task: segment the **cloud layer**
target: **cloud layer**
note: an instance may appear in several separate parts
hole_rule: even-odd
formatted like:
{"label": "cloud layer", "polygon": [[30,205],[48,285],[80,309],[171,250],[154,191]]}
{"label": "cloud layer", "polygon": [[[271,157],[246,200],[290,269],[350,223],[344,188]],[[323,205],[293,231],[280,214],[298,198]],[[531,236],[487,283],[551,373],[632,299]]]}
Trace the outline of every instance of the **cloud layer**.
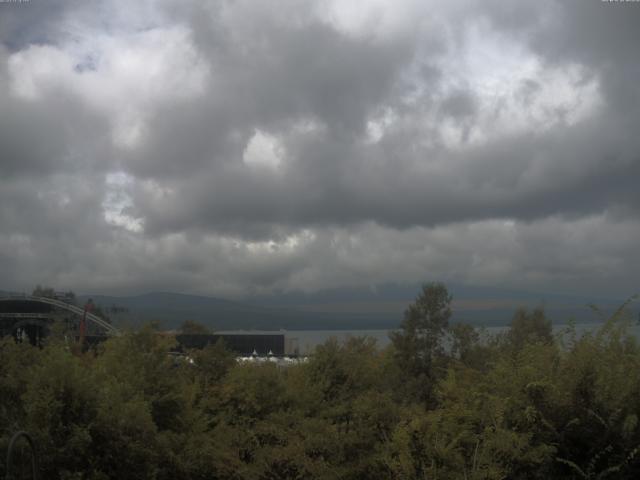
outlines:
{"label": "cloud layer", "polygon": [[5,273],[2,288],[29,288],[36,283],[112,293],[158,289],[236,296],[274,291],[441,279],[468,283],[571,292],[626,295],[638,289],[639,260],[634,248],[640,238],[640,137],[636,133],[640,114],[639,3],[588,1],[517,3],[462,1],[445,6],[431,2],[248,1],[190,2],[102,0],[0,3],[0,266]]}

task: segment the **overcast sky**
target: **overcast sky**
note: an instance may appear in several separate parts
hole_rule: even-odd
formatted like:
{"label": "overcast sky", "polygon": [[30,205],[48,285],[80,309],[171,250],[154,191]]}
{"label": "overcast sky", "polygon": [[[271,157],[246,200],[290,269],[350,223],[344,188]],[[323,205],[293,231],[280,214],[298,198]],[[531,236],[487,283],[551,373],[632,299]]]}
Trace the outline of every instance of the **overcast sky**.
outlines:
{"label": "overcast sky", "polygon": [[3,1],[0,11],[0,289],[29,290],[38,283],[81,292],[120,293],[165,290],[230,297],[300,289],[304,290],[434,280],[539,291],[625,296],[640,290],[640,2],[563,1],[233,0],[221,1],[79,0]]}

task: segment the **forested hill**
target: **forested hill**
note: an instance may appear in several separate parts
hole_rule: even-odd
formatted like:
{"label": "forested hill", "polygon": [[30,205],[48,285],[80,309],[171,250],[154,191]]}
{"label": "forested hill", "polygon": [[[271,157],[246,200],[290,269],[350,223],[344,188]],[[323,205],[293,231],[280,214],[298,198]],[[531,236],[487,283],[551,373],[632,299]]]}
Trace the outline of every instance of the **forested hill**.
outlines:
{"label": "forested hill", "polygon": [[[79,301],[84,302],[90,297],[117,323],[135,325],[149,321],[159,321],[164,328],[175,328],[185,320],[196,321],[216,330],[229,329],[260,329],[267,330],[288,329],[380,329],[397,327],[402,318],[403,312],[419,290],[418,285],[402,286],[389,284],[368,288],[344,288],[318,291],[314,293],[290,292],[265,296],[256,296],[237,301],[232,301],[209,297],[175,293],[159,292],[133,296],[81,295]],[[462,321],[480,326],[500,326],[508,324],[516,308],[523,306],[531,308],[542,306],[554,323],[564,323],[572,317],[580,323],[598,321],[588,305],[593,303],[610,312],[622,303],[622,299],[597,298],[552,294],[533,293],[494,288],[454,285],[451,289],[453,296],[453,321]]]}

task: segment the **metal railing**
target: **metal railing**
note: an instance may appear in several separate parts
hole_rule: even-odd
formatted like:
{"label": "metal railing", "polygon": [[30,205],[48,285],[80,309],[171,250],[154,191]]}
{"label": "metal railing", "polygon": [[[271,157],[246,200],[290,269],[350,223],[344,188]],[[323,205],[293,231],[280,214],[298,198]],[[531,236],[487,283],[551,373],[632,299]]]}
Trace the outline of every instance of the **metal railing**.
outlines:
{"label": "metal railing", "polygon": [[[62,301],[46,297],[37,297],[29,295],[23,295],[12,294],[0,297],[0,301],[5,300],[18,300],[33,301],[50,305],[66,310],[81,316],[85,315],[85,311],[81,308]],[[89,312],[86,312],[86,318],[104,329],[109,334],[114,335],[118,335],[120,334],[119,330],[112,325],[101,318]]]}

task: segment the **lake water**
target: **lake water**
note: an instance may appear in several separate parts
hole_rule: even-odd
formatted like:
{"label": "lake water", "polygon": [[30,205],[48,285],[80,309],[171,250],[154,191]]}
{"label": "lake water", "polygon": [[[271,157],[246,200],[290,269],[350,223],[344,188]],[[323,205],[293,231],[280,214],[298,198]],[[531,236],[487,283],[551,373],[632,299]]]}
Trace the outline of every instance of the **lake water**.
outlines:
{"label": "lake water", "polygon": [[[246,330],[220,331],[215,333],[244,334],[285,334],[286,351],[290,352],[297,347],[300,354],[305,355],[311,353],[317,346],[322,344],[332,337],[337,339],[339,342],[343,342],[352,337],[360,337],[367,336],[375,339],[377,344],[381,349],[390,344],[389,333],[393,330],[375,330],[276,330],[278,331]],[[600,323],[584,323],[575,325],[576,331],[579,335],[595,330],[603,324]],[[498,327],[485,327],[480,330],[486,335],[494,335],[504,331],[509,327],[500,326]],[[633,335],[640,339],[640,325],[632,325],[629,330]],[[565,324],[553,325],[553,330],[555,334],[559,334],[569,326]]]}

